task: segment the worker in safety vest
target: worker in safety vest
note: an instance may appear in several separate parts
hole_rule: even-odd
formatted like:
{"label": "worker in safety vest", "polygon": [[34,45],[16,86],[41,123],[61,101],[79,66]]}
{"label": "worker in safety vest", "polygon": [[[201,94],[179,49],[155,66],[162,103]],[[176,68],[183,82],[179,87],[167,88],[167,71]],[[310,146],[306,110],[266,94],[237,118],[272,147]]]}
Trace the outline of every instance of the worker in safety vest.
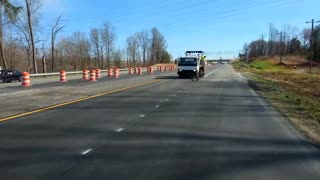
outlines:
{"label": "worker in safety vest", "polygon": [[200,61],[199,76],[202,77],[204,76],[204,74],[205,60],[206,56],[201,56]]}
{"label": "worker in safety vest", "polygon": [[204,66],[205,64],[205,62],[206,56],[201,56],[200,63],[200,65]]}

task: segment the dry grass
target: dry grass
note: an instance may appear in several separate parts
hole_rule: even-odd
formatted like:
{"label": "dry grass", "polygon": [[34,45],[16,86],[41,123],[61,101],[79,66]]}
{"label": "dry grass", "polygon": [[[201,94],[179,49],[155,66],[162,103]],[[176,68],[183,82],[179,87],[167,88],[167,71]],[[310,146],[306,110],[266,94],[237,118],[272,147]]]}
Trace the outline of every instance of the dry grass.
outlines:
{"label": "dry grass", "polygon": [[[301,69],[308,69],[305,67],[306,61],[296,58],[289,57],[290,61],[285,60],[283,64],[280,64],[276,59],[270,59],[266,61],[260,61],[258,60],[253,62],[248,65],[237,61],[234,66],[238,71],[244,72],[251,81],[257,86],[259,91],[273,103],[281,112],[285,113],[296,126],[315,142],[320,142],[320,73],[305,73],[305,71],[301,71]],[[292,65],[298,66],[293,69]],[[320,67],[315,67],[319,71]]]}

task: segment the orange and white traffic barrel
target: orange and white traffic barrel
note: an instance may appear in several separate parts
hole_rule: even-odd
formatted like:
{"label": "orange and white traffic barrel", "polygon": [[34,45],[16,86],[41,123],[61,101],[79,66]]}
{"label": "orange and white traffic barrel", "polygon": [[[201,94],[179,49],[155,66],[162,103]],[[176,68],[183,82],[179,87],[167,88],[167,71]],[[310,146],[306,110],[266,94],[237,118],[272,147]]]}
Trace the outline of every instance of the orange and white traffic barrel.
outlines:
{"label": "orange and white traffic barrel", "polygon": [[90,82],[95,82],[96,80],[96,70],[91,70],[90,73]]}
{"label": "orange and white traffic barrel", "polygon": [[83,80],[89,80],[88,70],[84,69],[86,70],[83,70]]}
{"label": "orange and white traffic barrel", "polygon": [[120,72],[119,68],[114,68],[114,78],[119,78],[120,74]]}
{"label": "orange and white traffic barrel", "polygon": [[160,66],[160,72],[163,72],[163,66]]}
{"label": "orange and white traffic barrel", "polygon": [[130,66],[129,68],[129,75],[132,75],[133,74],[133,70]]}
{"label": "orange and white traffic barrel", "polygon": [[151,74],[153,74],[154,70],[153,71],[153,66],[150,66],[149,69],[150,69],[149,72]]}
{"label": "orange and white traffic barrel", "polygon": [[101,70],[100,69],[96,69],[96,78],[101,78]]}
{"label": "orange and white traffic barrel", "polygon": [[134,74],[138,74],[138,68],[136,67],[134,67]]}
{"label": "orange and white traffic barrel", "polygon": [[64,70],[61,70],[60,73],[60,82],[67,82],[67,78],[66,73]]}
{"label": "orange and white traffic barrel", "polygon": [[30,76],[28,72],[24,72],[23,74],[22,72],[22,85],[23,87],[27,87],[31,86]]}
{"label": "orange and white traffic barrel", "polygon": [[108,77],[113,77],[113,69],[112,68],[108,68]]}
{"label": "orange and white traffic barrel", "polygon": [[139,67],[138,69],[138,73],[139,75],[143,75],[142,68],[143,67]]}

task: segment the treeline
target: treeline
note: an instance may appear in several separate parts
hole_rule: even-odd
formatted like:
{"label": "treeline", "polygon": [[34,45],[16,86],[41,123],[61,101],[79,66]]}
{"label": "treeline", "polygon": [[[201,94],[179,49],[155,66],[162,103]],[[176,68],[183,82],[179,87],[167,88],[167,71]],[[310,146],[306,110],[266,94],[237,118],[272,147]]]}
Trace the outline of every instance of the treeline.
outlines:
{"label": "treeline", "polygon": [[59,16],[50,28],[50,33],[46,33],[42,31],[40,14],[41,4],[41,0],[24,0],[22,4],[13,4],[8,0],[0,0],[0,36],[0,66],[4,69],[17,69],[21,71],[26,71],[34,73],[43,72],[55,72],[62,69],[70,71],[94,68],[98,68],[105,69],[111,67],[144,66],[159,63],[167,63],[171,61],[171,56],[167,50],[167,44],[164,37],[157,28],[152,28],[151,30],[138,32],[131,35],[126,39],[126,46],[121,48],[116,46],[117,36],[114,26],[107,22],[103,23],[100,27],[92,28],[89,33],[80,32],[75,32],[69,36],[62,36],[63,31],[67,25],[62,21],[63,17]]}
{"label": "treeline", "polygon": [[[249,43],[245,43],[243,47],[243,54],[240,54],[240,56],[243,60],[247,58],[252,59],[264,56],[275,56],[298,55],[304,56],[310,59],[310,56],[312,48],[311,41],[312,36],[311,33],[311,28],[306,28],[301,31],[296,27],[289,25],[284,25],[282,29],[277,29],[274,25],[270,24],[269,27],[269,34],[263,38],[262,37]],[[313,37],[314,42],[313,44],[314,60],[320,62],[320,26],[316,26],[314,30]]]}

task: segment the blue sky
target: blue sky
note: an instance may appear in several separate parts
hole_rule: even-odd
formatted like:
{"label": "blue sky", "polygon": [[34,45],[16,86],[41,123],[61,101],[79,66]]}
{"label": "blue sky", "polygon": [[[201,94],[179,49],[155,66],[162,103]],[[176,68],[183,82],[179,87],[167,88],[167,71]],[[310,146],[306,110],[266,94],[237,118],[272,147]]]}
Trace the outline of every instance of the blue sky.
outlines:
{"label": "blue sky", "polygon": [[142,30],[148,30],[153,27],[157,27],[167,40],[168,50],[175,58],[187,50],[203,50],[208,52],[225,51],[236,51],[242,49],[243,44],[259,38],[261,34],[268,35],[268,24],[272,23],[280,30],[286,23],[302,29],[310,26],[306,21],[312,18],[320,19],[319,9],[320,5],[320,0],[133,0],[96,0],[92,1],[84,0],[43,0],[43,15],[44,21],[43,26],[52,25],[55,20],[61,13],[65,22],[66,28],[61,36],[69,35],[76,31],[87,32],[92,28],[101,26],[106,21],[111,23],[116,27],[117,39],[116,45],[119,47],[125,47],[125,41],[128,36]]}

